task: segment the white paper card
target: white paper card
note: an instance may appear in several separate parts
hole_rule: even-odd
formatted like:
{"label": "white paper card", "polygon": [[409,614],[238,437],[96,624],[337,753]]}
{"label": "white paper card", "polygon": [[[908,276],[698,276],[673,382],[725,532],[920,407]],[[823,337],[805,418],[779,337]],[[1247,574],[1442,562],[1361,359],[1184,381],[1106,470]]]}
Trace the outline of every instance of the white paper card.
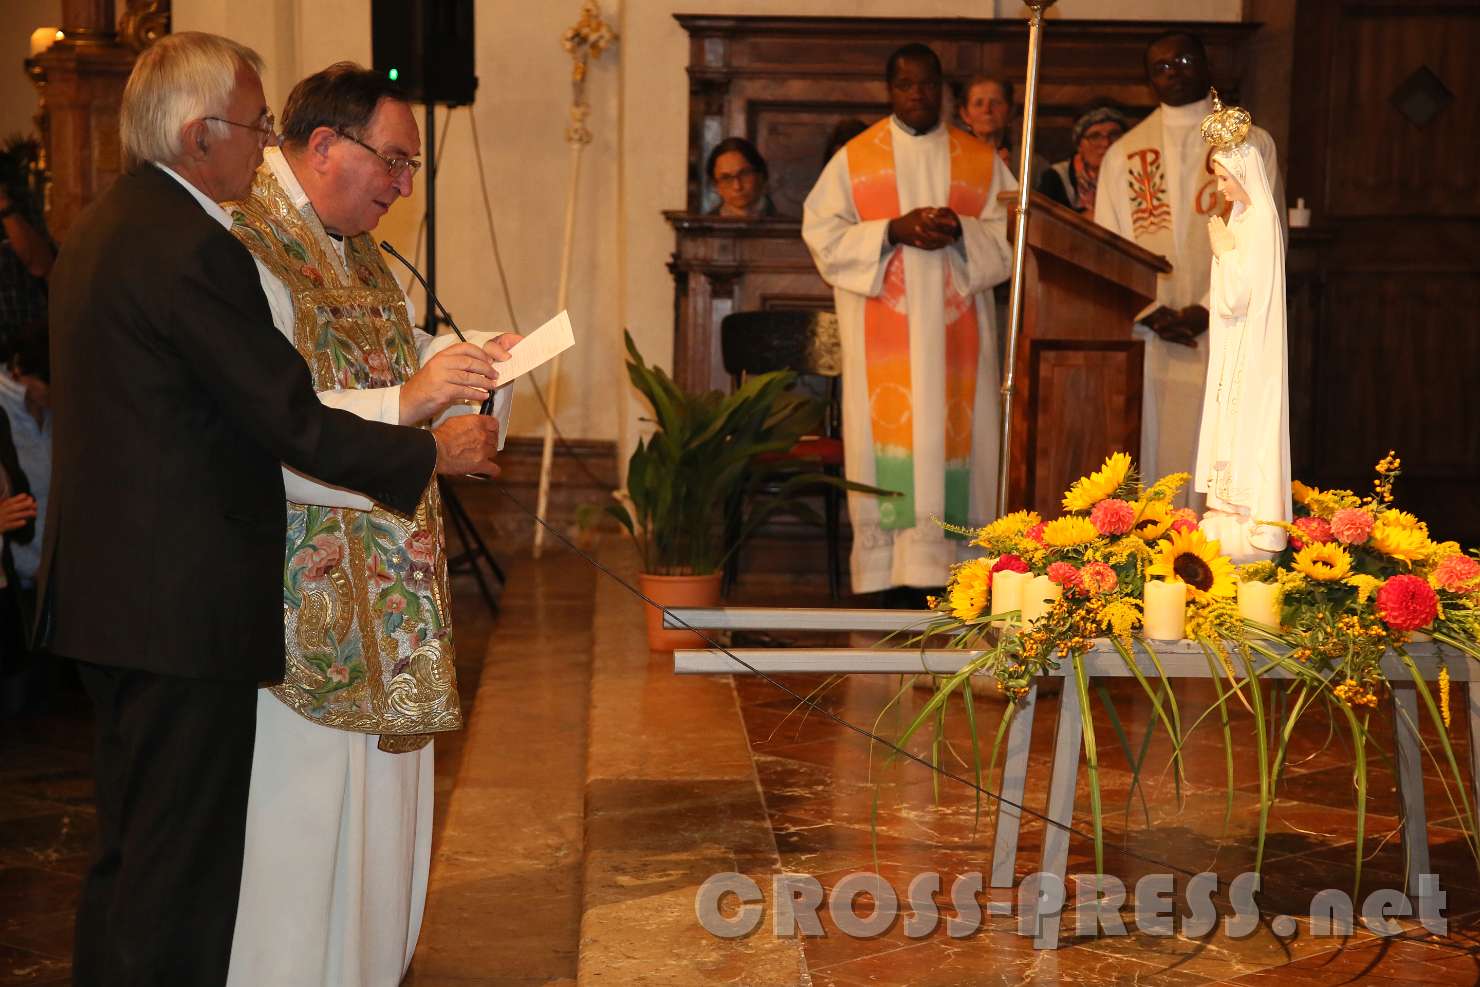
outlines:
{"label": "white paper card", "polygon": [[498,375],[498,386],[502,387],[553,358],[574,344],[573,332],[567,311],[563,311],[527,335],[510,350],[510,359],[494,365]]}

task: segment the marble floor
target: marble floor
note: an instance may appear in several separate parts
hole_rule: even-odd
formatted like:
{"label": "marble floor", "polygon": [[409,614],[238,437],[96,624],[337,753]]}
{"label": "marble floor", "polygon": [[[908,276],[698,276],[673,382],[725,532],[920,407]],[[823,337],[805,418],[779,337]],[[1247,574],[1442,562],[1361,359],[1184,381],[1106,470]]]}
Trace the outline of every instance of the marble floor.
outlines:
{"label": "marble floor", "polygon": [[[469,584],[455,583],[460,675],[468,729],[437,741],[437,831],[426,919],[407,985],[641,984],[980,985],[1005,984],[1472,984],[1480,982],[1480,867],[1468,849],[1439,771],[1425,764],[1432,857],[1448,896],[1447,932],[1436,936],[1406,917],[1397,935],[1382,938],[1360,927],[1346,939],[1315,935],[1307,915],[1315,891],[1352,888],[1355,856],[1350,744],[1316,710],[1291,739],[1291,760],[1271,816],[1260,904],[1266,919],[1234,936],[1220,925],[1205,938],[1148,935],[1124,909],[1129,935],[1079,935],[1071,909],[1061,925],[1061,949],[1036,951],[1008,916],[984,915],[979,932],[951,937],[953,880],[989,870],[995,822],[991,801],[912,762],[887,760],[869,741],[755,677],[674,677],[669,655],[645,651],[640,605],[619,586],[561,549],[543,557],[504,560],[510,579],[498,615],[487,614]],[[63,687],[47,715],[0,721],[0,984],[66,984],[72,910],[93,831],[87,705],[79,693]],[[1225,801],[1226,762],[1219,733],[1204,722],[1190,735],[1180,779],[1164,769],[1170,750],[1162,734],[1151,736],[1138,787],[1106,706],[1095,703],[1105,821],[1104,868],[1131,888],[1143,874],[1171,874],[1180,893],[1190,872],[1215,871],[1226,881],[1251,869],[1258,788],[1246,714],[1233,716],[1235,800]],[[845,936],[825,907],[818,912],[823,936],[777,935],[772,879],[781,872],[812,876],[829,891],[851,873],[878,873],[901,896],[920,873],[938,873],[940,924],[928,935],[914,936],[901,919],[871,937]],[[896,737],[928,695],[889,678],[854,676],[817,693],[821,706],[884,737]],[[1372,757],[1361,892],[1401,887],[1404,868],[1393,767],[1377,754]],[[703,931],[695,915],[696,892],[707,877],[724,871],[744,874],[763,890],[764,920],[752,936],[724,940]],[[1043,810],[1056,700],[1044,698],[1036,722],[1025,806]],[[738,589],[742,602],[824,603],[817,582],[748,579]],[[1107,690],[1133,751],[1141,749],[1150,706],[1132,681]],[[955,774],[972,774],[970,732],[959,702],[947,716],[941,758]],[[1092,872],[1087,779],[1081,771],[1069,872]],[[1036,871],[1044,824],[1024,818],[1018,877]],[[988,746],[1005,707],[986,696],[973,703],[977,730]],[[602,560],[630,576],[633,560],[623,546],[602,544]],[[1187,684],[1176,693],[1185,712],[1204,708],[1206,687]],[[824,683],[793,675],[781,681],[804,696]],[[1291,936],[1275,936],[1268,919],[1296,915]],[[1375,746],[1386,749],[1386,717],[1374,716]],[[1452,736],[1463,760],[1467,751],[1459,716]],[[932,739],[921,735],[910,748],[929,755]],[[988,890],[976,896],[983,904],[1012,897]],[[854,905],[859,917],[871,912],[867,894]]]}

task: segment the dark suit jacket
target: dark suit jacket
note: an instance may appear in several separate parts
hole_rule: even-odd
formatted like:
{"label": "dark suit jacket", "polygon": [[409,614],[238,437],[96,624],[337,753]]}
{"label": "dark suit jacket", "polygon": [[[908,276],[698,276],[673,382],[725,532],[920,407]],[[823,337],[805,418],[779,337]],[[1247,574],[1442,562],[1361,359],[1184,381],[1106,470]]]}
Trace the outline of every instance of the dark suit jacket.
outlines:
{"label": "dark suit jacket", "polygon": [[250,253],[170,176],[149,164],[124,175],[78,219],[59,257],[51,279],[53,474],[40,578],[43,644],[56,654],[96,663],[176,675],[262,682],[282,678],[284,663],[282,592],[285,544],[285,497],[280,462],[409,514],[434,474],[436,443],[427,431],[372,422],[326,407],[317,399],[305,361],[274,326]]}

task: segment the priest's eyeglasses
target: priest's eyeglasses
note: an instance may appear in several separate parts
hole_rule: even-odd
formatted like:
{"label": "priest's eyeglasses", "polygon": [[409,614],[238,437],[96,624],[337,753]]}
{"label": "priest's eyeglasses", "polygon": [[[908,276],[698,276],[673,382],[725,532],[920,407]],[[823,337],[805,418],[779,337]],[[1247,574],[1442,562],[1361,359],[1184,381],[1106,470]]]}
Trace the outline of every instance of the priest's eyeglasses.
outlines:
{"label": "priest's eyeglasses", "polygon": [[397,157],[385,154],[348,133],[338,129],[336,132],[339,136],[352,142],[369,151],[381,159],[386,166],[389,177],[393,180],[398,179],[409,170],[413,178],[424,163],[418,159]]}
{"label": "priest's eyeglasses", "polygon": [[257,133],[260,146],[275,146],[280,141],[275,126],[275,117],[270,112],[262,116],[257,122],[250,124],[239,123],[222,117],[214,116],[207,116],[202,119],[226,124],[230,126],[253,131]]}

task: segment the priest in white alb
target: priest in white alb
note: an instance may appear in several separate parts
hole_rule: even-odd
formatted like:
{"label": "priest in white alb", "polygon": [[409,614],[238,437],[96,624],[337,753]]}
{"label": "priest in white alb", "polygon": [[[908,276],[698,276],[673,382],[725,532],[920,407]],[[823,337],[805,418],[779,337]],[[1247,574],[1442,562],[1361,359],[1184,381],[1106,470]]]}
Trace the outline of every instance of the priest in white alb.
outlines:
{"label": "priest in white alb", "polygon": [[941,120],[942,74],[939,58],[927,46],[911,43],[891,54],[886,69],[892,113],[849,142],[827,165],[804,205],[803,236],[824,279],[834,287],[842,347],[845,466],[847,479],[897,492],[895,497],[848,493],[853,542],[850,573],[855,594],[905,587],[942,587],[965,542],[935,520],[954,526],[980,526],[992,519],[997,473],[999,375],[991,289],[1011,274],[1005,212],[997,196],[1017,186],[1008,169],[986,145]]}
{"label": "priest in white alb", "polygon": [[[1161,105],[1109,149],[1101,166],[1094,221],[1171,262],[1172,272],[1158,276],[1157,299],[1138,316],[1135,334],[1146,342],[1140,462],[1141,475],[1148,477],[1193,470],[1208,361],[1209,275],[1212,257],[1207,228],[1208,218],[1227,213],[1228,205],[1218,191],[1209,148],[1200,134],[1200,122],[1211,112],[1210,73],[1205,48],[1196,36],[1176,30],[1156,39],[1146,48],[1146,73]],[[1283,213],[1283,196],[1273,139],[1256,126],[1248,133],[1247,144],[1261,155],[1279,213]],[[1198,499],[1184,487],[1183,498]]]}
{"label": "priest in white alb", "polygon": [[[260,691],[247,816],[244,868],[227,987],[370,987],[402,981],[421,927],[430,861],[434,771],[432,737],[461,726],[439,493],[433,483],[412,515],[402,515],[364,497],[285,468],[286,551],[282,585],[287,664],[284,682]],[[283,148],[266,147],[249,198],[230,205],[234,234],[252,254],[276,328],[298,347],[326,404],[375,420],[415,426],[474,409],[496,382],[495,363],[519,337],[473,333],[468,344],[414,330],[411,305],[370,233],[392,203],[411,194],[421,140],[410,103],[381,73],[340,62],[299,82],[285,103]],[[507,412],[509,388],[496,389],[495,415]]]}

